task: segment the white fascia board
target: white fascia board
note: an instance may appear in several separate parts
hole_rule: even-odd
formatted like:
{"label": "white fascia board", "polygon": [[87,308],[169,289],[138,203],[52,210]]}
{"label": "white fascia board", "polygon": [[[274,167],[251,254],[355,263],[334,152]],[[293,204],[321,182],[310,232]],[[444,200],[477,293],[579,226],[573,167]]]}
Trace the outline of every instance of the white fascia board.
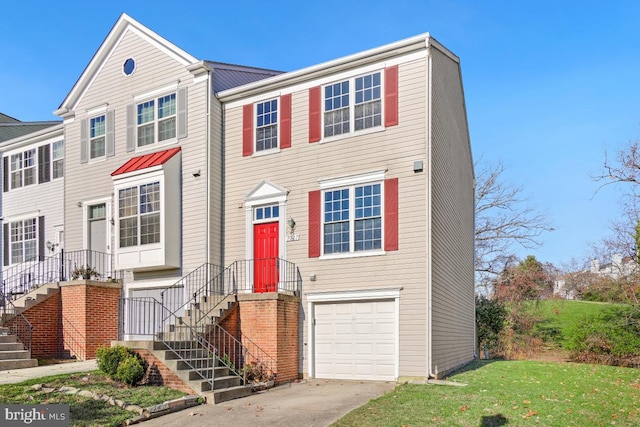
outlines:
{"label": "white fascia board", "polygon": [[103,65],[128,31],[133,32],[146,41],[186,67],[199,61],[194,57],[127,15],[123,13],[109,33],[73,87],[60,106],[54,113],[59,116],[64,117],[70,113],[75,107],[77,103],[101,69]]}
{"label": "white fascia board", "polygon": [[328,74],[334,75],[338,72],[351,68],[358,67],[374,62],[382,62],[387,59],[418,50],[426,50],[430,37],[429,32],[413,37],[330,61],[295,71],[286,73],[245,85],[219,92],[217,97],[223,102],[228,102],[263,92],[297,84],[305,81],[318,79]]}
{"label": "white fascia board", "polygon": [[365,65],[340,71],[341,72],[330,73],[314,79],[299,82],[290,86],[284,87],[266,92],[253,93],[253,95],[236,99],[230,102],[226,102],[223,107],[225,110],[237,107],[246,104],[258,102],[284,95],[304,91],[316,86],[321,86],[339,81],[348,79],[362,75],[384,70],[385,68],[425,58],[427,55],[427,50],[421,50],[397,57],[387,59],[383,62],[369,63]]}
{"label": "white fascia board", "polygon": [[392,288],[372,289],[343,291],[325,292],[319,292],[307,293],[305,294],[307,302],[319,302],[342,301],[364,300],[379,299],[394,299],[399,298],[402,287],[394,287]]}

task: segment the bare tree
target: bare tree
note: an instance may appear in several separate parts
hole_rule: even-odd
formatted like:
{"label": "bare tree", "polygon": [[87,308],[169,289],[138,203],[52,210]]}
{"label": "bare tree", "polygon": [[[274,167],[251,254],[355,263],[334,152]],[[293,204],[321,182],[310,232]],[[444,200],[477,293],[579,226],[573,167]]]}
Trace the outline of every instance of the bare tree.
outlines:
{"label": "bare tree", "polygon": [[601,175],[594,176],[595,180],[603,182],[602,186],[624,182],[629,183],[640,184],[640,146],[638,142],[630,142],[628,145],[616,152],[612,159],[605,150],[604,171]]}
{"label": "bare tree", "polygon": [[553,230],[546,215],[535,210],[528,205],[529,199],[524,194],[523,187],[511,185],[503,181],[504,165],[499,162],[494,164],[486,163],[477,169],[476,200],[475,212],[476,216],[475,239],[476,250],[475,267],[477,284],[486,286],[511,263],[516,259],[513,250],[514,245],[530,249],[536,248],[542,245],[541,237],[544,232]]}

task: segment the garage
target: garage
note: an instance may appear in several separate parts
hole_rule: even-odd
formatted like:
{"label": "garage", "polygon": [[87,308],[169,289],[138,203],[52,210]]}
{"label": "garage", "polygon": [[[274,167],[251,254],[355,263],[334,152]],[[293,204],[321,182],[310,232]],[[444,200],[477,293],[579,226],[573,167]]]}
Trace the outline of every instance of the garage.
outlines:
{"label": "garage", "polygon": [[395,380],[396,372],[396,357],[397,317],[395,299],[384,300],[314,303],[315,323],[314,332],[315,344],[314,348],[315,378],[366,380]]}

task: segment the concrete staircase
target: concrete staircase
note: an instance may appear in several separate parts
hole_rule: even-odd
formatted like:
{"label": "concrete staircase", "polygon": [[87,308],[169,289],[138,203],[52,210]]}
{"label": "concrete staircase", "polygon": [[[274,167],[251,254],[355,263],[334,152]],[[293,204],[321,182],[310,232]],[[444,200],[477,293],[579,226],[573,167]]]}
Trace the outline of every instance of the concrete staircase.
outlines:
{"label": "concrete staircase", "polygon": [[16,336],[11,334],[8,327],[0,327],[0,371],[34,367],[38,365],[37,359],[31,359],[29,351],[25,350],[23,344],[19,342]]}
{"label": "concrete staircase", "polygon": [[17,312],[16,314],[21,313],[29,308],[34,306],[47,299],[52,295],[59,292],[60,288],[58,283],[49,283],[40,286],[32,290],[28,293],[15,300],[12,302]]}
{"label": "concrete staircase", "polygon": [[251,395],[251,385],[243,385],[241,378],[230,372],[229,368],[220,363],[216,358],[210,357],[197,347],[195,343],[181,342],[170,343],[174,349],[185,348],[181,350],[171,350],[164,342],[154,342],[154,354],[170,369],[184,381],[192,389],[206,398],[207,402],[215,404],[226,401]]}
{"label": "concrete staircase", "polygon": [[187,385],[196,392],[206,398],[207,403],[214,404],[250,395],[252,391],[252,386],[242,384],[243,379],[233,373],[206,350],[193,341],[191,335],[193,331],[205,331],[211,322],[217,323],[227,316],[237,303],[235,294],[221,301],[203,297],[189,309],[185,310],[183,316],[176,318],[174,322],[166,326],[165,330],[157,335],[157,341],[122,341],[117,344],[137,349],[145,349],[151,353]]}

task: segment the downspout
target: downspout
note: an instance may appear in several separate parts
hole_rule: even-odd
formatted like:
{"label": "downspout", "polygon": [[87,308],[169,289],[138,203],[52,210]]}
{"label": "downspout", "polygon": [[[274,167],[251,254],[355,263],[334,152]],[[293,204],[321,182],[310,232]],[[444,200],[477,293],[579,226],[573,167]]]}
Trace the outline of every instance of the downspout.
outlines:
{"label": "downspout", "polygon": [[427,154],[428,158],[427,165],[428,170],[427,193],[427,272],[426,276],[427,284],[427,350],[428,378],[436,378],[432,368],[432,349],[433,345],[432,330],[432,207],[432,181],[433,166],[432,145],[432,73],[433,69],[432,64],[432,57],[430,53],[429,40],[427,38],[427,63],[428,67],[427,74],[427,86],[428,90],[427,99]]}

